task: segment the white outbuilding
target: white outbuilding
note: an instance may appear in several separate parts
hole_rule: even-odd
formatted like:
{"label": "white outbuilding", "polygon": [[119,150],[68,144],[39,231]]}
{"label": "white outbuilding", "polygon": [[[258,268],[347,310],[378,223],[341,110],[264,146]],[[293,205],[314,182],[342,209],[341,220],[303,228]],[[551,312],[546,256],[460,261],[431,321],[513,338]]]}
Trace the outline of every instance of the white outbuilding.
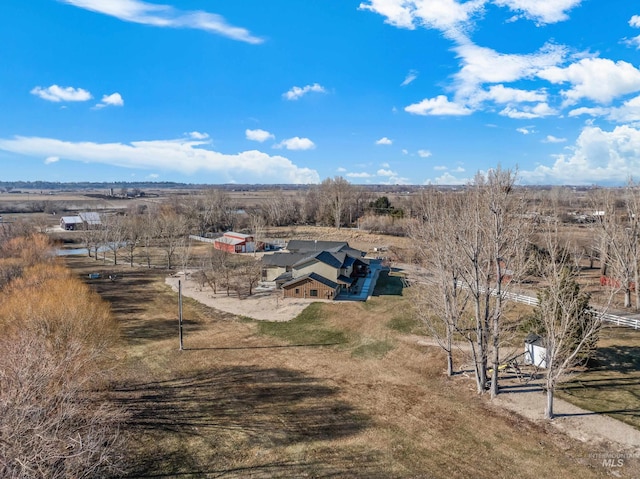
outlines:
{"label": "white outbuilding", "polygon": [[546,354],[546,349],[544,345],[544,341],[542,337],[534,333],[529,333],[525,339],[525,347],[524,364],[533,365],[537,367],[546,369],[547,365]]}

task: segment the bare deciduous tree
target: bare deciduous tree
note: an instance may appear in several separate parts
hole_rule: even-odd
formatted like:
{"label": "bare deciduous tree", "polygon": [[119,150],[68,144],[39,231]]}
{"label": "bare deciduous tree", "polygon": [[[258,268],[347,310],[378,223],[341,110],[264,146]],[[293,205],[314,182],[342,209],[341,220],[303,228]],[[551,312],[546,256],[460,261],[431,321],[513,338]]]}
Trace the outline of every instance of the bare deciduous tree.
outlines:
{"label": "bare deciduous tree", "polygon": [[[553,403],[556,386],[567,376],[571,369],[588,358],[588,352],[595,348],[601,324],[600,316],[589,306],[590,296],[582,290],[575,278],[580,268],[572,261],[568,245],[560,240],[557,223],[547,225],[547,230],[544,235],[545,245],[548,255],[542,268],[544,284],[538,295],[538,303],[534,312],[534,323],[537,327],[536,333],[542,336],[545,349],[546,372],[545,385],[547,399],[544,416],[549,419],[554,417]],[[606,305],[599,305],[606,309]]]}

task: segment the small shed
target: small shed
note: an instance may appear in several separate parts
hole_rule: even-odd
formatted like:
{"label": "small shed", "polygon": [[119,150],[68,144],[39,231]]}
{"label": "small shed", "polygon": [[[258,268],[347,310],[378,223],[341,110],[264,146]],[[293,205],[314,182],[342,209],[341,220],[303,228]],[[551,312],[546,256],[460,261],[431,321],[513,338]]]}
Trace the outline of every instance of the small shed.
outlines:
{"label": "small shed", "polygon": [[547,365],[546,355],[547,351],[544,345],[544,341],[542,337],[534,333],[529,333],[525,339],[525,346],[524,363],[527,364],[546,369]]}
{"label": "small shed", "polygon": [[77,229],[83,225],[83,222],[80,216],[62,216],[60,220],[60,224],[61,228],[68,231],[72,231]]}

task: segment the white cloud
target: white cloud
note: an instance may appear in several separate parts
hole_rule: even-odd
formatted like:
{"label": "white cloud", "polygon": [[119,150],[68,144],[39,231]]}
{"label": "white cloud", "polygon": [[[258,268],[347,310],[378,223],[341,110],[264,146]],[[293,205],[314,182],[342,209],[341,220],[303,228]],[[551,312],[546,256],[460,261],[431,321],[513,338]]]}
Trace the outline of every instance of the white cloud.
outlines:
{"label": "white cloud", "polygon": [[501,115],[514,119],[531,119],[549,116],[557,114],[557,111],[545,103],[541,103],[534,106],[524,106],[520,109],[509,107],[507,107],[498,113]]}
{"label": "white cloud", "polygon": [[515,12],[520,12],[524,18],[530,19],[540,24],[548,24],[560,22],[569,19],[567,12],[580,4],[583,0],[492,0],[495,5],[506,7]]}
{"label": "white cloud", "polygon": [[565,138],[559,138],[552,135],[547,135],[545,139],[542,141],[545,143],[562,143],[567,141],[567,139]]}
{"label": "white cloud", "polygon": [[376,176],[389,177],[397,176],[397,173],[392,171],[388,169],[379,169],[376,174],[378,175]]}
{"label": "white cloud", "polygon": [[107,106],[124,106],[124,101],[119,93],[116,92],[110,95],[104,95],[100,103],[97,104],[95,108],[101,109]]}
{"label": "white cloud", "polygon": [[311,140],[307,138],[294,137],[292,138],[286,139],[273,147],[276,148],[285,148],[289,150],[307,150],[315,148],[315,144]]}
{"label": "white cloud", "polygon": [[342,173],[349,171],[346,168],[342,167],[338,167],[336,171]]}
{"label": "white cloud", "polygon": [[401,84],[401,86],[406,86],[413,82],[417,77],[419,73],[415,70],[410,70],[409,72]]}
{"label": "white cloud", "polygon": [[61,87],[55,84],[45,88],[38,86],[33,89],[29,92],[45,100],[53,102],[60,102],[64,101],[69,102],[78,102],[91,100],[92,96],[90,92],[81,88],[67,87]]}
{"label": "white cloud", "polygon": [[594,58],[585,58],[565,68],[551,67],[538,72],[538,76],[555,84],[559,84],[567,82],[571,84],[572,88],[561,92],[567,105],[575,104],[579,100],[585,98],[604,104],[610,103],[614,98],[630,93],[640,91],[640,71],[629,63],[622,61],[614,62],[608,59]]}
{"label": "white cloud", "polygon": [[633,27],[640,28],[640,15],[633,15],[629,21],[629,25]]}
{"label": "white cloud", "polygon": [[429,99],[425,99],[418,103],[407,106],[404,110],[410,113],[420,115],[455,115],[459,116],[464,115],[468,115],[472,113],[472,111],[464,106],[448,100],[446,96],[440,95],[435,98]]}
{"label": "white cloud", "polygon": [[535,133],[535,132],[532,128],[528,128],[520,127],[522,128],[517,128],[516,131],[524,135]]}
{"label": "white cloud", "polygon": [[280,156],[273,156],[254,150],[231,154],[220,153],[206,148],[210,141],[189,139],[136,141],[128,143],[71,142],[52,138],[26,137],[17,136],[11,139],[0,139],[0,150],[7,151],[32,157],[53,157],[80,162],[105,164],[119,167],[171,171],[189,174],[204,172],[217,173],[240,183],[319,183],[319,175],[315,170],[296,166],[287,158]]}
{"label": "white cloud", "polygon": [[469,183],[469,178],[464,178],[457,177],[448,172],[447,172],[442,175],[431,180],[424,182],[428,184],[445,185],[464,185]]}
{"label": "white cloud", "polygon": [[51,157],[47,157],[44,161],[45,164],[50,164],[58,162],[60,159],[59,157],[53,156],[49,156]]}
{"label": "white cloud", "polygon": [[479,89],[480,85],[487,83],[497,84],[507,82],[513,82],[525,78],[530,78],[540,71],[560,64],[566,54],[566,48],[546,43],[537,53],[523,55],[515,54],[503,54],[489,48],[481,47],[468,41],[464,41],[453,49],[461,60],[462,68],[454,76],[457,97],[467,99],[472,102],[477,95],[477,102],[486,99],[486,93]]}
{"label": "white cloud", "polygon": [[449,168],[443,165],[437,165],[439,166],[435,166],[432,168],[436,171],[445,171]]}
{"label": "white cloud", "polygon": [[456,30],[461,29],[472,19],[474,15],[481,12],[486,0],[470,0],[464,3],[453,0],[370,0],[366,3],[361,3],[359,9],[368,10],[386,17],[385,22],[400,28],[413,29],[418,25],[436,29],[452,35],[456,35]]}
{"label": "white cloud", "polygon": [[374,176],[369,173],[363,172],[351,172],[344,175],[350,178],[370,178]]}
{"label": "white cloud", "polygon": [[623,183],[631,176],[636,176],[640,170],[640,130],[626,125],[617,127],[612,131],[605,131],[597,127],[589,126],[584,128],[570,153],[557,155],[555,161],[552,166],[541,165],[531,171],[521,171],[520,176],[523,182],[541,184],[564,184]]}
{"label": "white cloud", "polygon": [[263,142],[269,139],[273,139],[276,137],[271,133],[261,129],[254,129],[256,130],[246,129],[245,134],[247,139],[252,141]]}
{"label": "white cloud", "polygon": [[497,103],[504,104],[512,103],[535,102],[545,102],[548,96],[546,92],[542,91],[534,91],[524,90],[507,87],[501,84],[490,87],[487,93],[487,98]]}
{"label": "white cloud", "polygon": [[427,158],[432,156],[432,152],[428,150],[421,149],[416,153],[422,158]]}
{"label": "white cloud", "polygon": [[160,27],[197,29],[227,37],[236,40],[252,44],[261,44],[264,40],[253,35],[246,29],[229,25],[223,17],[219,15],[202,11],[182,11],[167,5],[149,3],[139,0],[59,0],[65,3],[81,8],[115,17],[124,21]]}
{"label": "white cloud", "polygon": [[312,92],[321,93],[326,93],[326,89],[318,83],[314,83],[313,85],[307,85],[303,87],[294,86],[288,91],[283,94],[283,97],[288,100],[297,100],[308,93]]}
{"label": "white cloud", "polygon": [[147,176],[150,179],[156,179],[160,177],[160,175],[155,173],[152,173]]}
{"label": "white cloud", "polygon": [[382,163],[380,166],[383,168],[390,168],[390,164],[388,163]]}
{"label": "white cloud", "polygon": [[635,49],[640,49],[640,36],[635,36],[637,37],[632,37],[632,38],[627,40],[626,43],[627,44],[631,46],[637,48]]}
{"label": "white cloud", "polygon": [[403,155],[408,155],[409,153],[410,152],[406,149],[402,149],[401,151]]}
{"label": "white cloud", "polygon": [[203,132],[193,131],[189,133],[188,132],[188,136],[193,139],[198,140],[204,140],[209,138],[209,134]]}
{"label": "white cloud", "polygon": [[392,145],[393,141],[390,139],[386,137],[383,137],[381,138],[374,143],[377,145]]}

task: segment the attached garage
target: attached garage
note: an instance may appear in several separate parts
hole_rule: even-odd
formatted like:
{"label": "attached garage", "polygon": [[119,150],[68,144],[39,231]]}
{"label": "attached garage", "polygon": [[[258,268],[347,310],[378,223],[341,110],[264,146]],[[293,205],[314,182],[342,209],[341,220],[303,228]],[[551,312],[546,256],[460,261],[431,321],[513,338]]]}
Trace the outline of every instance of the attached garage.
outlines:
{"label": "attached garage", "polygon": [[338,283],[329,280],[315,273],[312,273],[293,279],[282,285],[283,293],[283,298],[324,299],[334,299],[339,292],[341,287]]}

